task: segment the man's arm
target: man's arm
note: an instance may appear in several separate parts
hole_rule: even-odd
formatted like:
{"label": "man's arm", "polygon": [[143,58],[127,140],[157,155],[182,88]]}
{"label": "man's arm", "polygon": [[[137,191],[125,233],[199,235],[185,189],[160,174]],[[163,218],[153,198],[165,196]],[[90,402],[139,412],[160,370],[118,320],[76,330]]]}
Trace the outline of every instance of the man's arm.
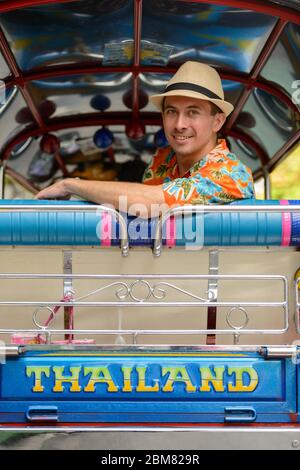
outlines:
{"label": "man's arm", "polygon": [[67,178],[48,187],[39,192],[36,197],[38,199],[50,199],[67,198],[72,195],[76,195],[86,200],[92,201],[99,204],[108,204],[114,206],[117,210],[125,211],[133,215],[139,215],[146,218],[152,216],[157,216],[162,207],[158,207],[165,205],[164,195],[162,189],[162,185],[146,185],[139,183],[96,181]]}

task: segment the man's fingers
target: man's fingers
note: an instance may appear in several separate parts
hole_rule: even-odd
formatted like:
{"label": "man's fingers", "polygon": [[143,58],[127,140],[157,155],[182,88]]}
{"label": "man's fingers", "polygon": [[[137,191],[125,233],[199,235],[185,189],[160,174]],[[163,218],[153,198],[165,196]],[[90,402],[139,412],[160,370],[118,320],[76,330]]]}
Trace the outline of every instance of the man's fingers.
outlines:
{"label": "man's fingers", "polygon": [[55,183],[47,188],[45,188],[36,194],[35,198],[38,199],[69,199],[71,195],[67,193],[63,185],[59,182],[60,183]]}

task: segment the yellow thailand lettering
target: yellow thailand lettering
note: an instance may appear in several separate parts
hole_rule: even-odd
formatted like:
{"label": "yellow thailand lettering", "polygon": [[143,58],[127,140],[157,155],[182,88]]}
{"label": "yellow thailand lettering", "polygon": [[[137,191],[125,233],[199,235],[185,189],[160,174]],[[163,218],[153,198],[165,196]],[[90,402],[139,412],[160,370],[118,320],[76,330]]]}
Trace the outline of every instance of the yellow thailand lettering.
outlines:
{"label": "yellow thailand lettering", "polygon": [[[252,392],[257,386],[259,381],[257,372],[254,368],[246,367],[232,367],[228,368],[228,375],[235,374],[235,385],[231,382],[228,383],[228,392]],[[245,385],[243,381],[243,374],[248,374],[250,380],[249,385]]]}
{"label": "yellow thailand lettering", "polygon": [[32,389],[33,392],[42,392],[44,391],[44,387],[42,384],[42,374],[45,374],[46,378],[50,376],[50,366],[26,366],[26,376],[29,377],[33,374],[34,376],[34,385]]}
{"label": "yellow thailand lettering", "polygon": [[103,366],[101,367],[84,367],[84,377],[91,373],[88,384],[85,386],[84,391],[87,392],[95,392],[95,383],[107,383],[107,392],[118,392],[118,388],[115,384],[112,378],[107,366]]}
{"label": "yellow thailand lettering", "polygon": [[156,381],[155,385],[145,385],[145,375],[147,370],[147,366],[139,366],[135,368],[138,374],[138,384],[136,390],[138,392],[158,392],[159,390],[159,383]]}
{"label": "yellow thailand lettering", "polygon": [[52,390],[54,392],[63,392],[66,388],[61,384],[66,383],[71,383],[70,392],[79,392],[81,391],[81,387],[79,384],[79,374],[81,370],[81,366],[73,367],[69,368],[71,375],[63,375],[65,368],[64,366],[54,366],[53,371],[55,375],[55,381],[54,386]]}
{"label": "yellow thailand lettering", "polygon": [[162,374],[163,376],[168,373],[170,374],[166,382],[166,383],[162,389],[163,392],[171,392],[174,390],[173,387],[174,382],[181,382],[185,383],[185,388],[187,392],[194,392],[196,391],[196,387],[192,384],[191,379],[185,367],[183,366],[184,367],[178,366],[180,367],[163,367],[162,370]]}
{"label": "yellow thailand lettering", "polygon": [[134,367],[123,366],[121,370],[122,370],[124,381],[124,385],[122,389],[123,392],[132,392],[131,375],[133,368]]}
{"label": "yellow thailand lettering", "polygon": [[218,367],[214,367],[214,375],[212,371],[209,367],[202,367],[200,368],[201,376],[201,382],[200,391],[203,392],[210,392],[211,390],[211,384],[213,387],[215,392],[224,392],[224,388],[223,377],[225,368],[224,366],[220,366]]}

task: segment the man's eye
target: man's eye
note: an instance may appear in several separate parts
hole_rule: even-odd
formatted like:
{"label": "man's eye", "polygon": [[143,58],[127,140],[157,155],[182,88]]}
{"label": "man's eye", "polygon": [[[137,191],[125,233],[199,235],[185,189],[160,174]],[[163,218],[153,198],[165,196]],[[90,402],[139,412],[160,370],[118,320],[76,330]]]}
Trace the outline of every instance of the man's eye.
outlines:
{"label": "man's eye", "polygon": [[189,110],[189,115],[191,116],[195,116],[199,114],[199,111],[197,110]]}
{"label": "man's eye", "polygon": [[169,115],[174,115],[175,114],[175,110],[173,109],[169,109],[165,110],[165,113]]}

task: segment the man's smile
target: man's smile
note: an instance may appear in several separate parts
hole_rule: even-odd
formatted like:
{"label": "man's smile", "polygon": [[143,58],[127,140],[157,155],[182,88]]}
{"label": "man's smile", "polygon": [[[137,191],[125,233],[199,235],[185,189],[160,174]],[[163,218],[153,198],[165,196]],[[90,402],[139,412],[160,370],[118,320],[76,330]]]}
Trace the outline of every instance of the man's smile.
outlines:
{"label": "man's smile", "polygon": [[187,141],[189,139],[193,137],[191,136],[175,135],[173,135],[173,139],[176,141],[180,142]]}

